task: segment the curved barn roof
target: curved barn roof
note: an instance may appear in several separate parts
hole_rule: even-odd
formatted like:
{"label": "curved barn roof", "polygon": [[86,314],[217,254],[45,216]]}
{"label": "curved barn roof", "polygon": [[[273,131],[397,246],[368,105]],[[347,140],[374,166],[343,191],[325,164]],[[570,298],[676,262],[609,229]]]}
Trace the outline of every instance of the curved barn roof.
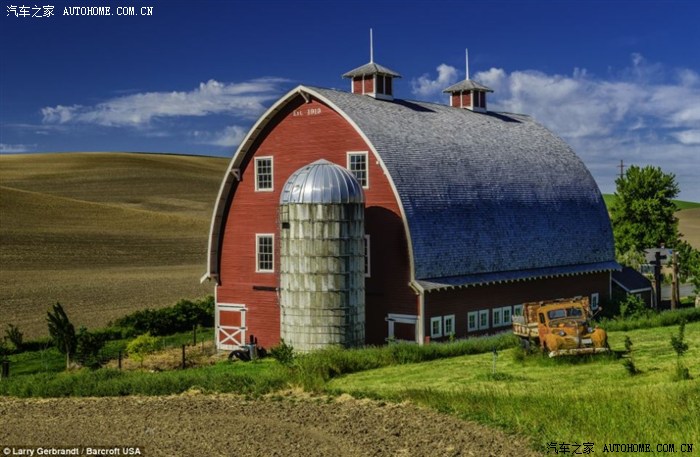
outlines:
{"label": "curved barn roof", "polygon": [[[383,167],[401,205],[413,267],[412,278],[426,290],[438,288],[619,269],[615,262],[612,232],[606,208],[597,186],[587,168],[567,144],[528,116],[493,112],[479,113],[432,103],[397,100],[389,101],[328,89],[300,86],[291,91],[266,113],[249,133],[232,160],[231,169],[252,144],[258,132],[286,104],[298,95],[317,98],[343,115],[368,142]],[[219,208],[227,197],[224,181],[211,225],[209,274],[215,269],[219,231],[223,210]]]}
{"label": "curved barn roof", "polygon": [[411,238],[416,279],[441,283],[479,282],[478,275],[517,278],[554,268],[571,274],[581,272],[583,264],[599,270],[615,268],[613,240],[608,214],[597,185],[583,163],[566,143],[528,116],[488,112],[479,113],[438,104],[397,100],[390,102],[334,90],[313,88],[348,116],[366,136],[387,168],[402,203]]}
{"label": "curved barn roof", "polygon": [[353,175],[345,168],[324,159],[323,158],[301,168],[291,175],[284,185],[280,197],[280,204],[331,204],[364,203],[364,195],[361,186]]}

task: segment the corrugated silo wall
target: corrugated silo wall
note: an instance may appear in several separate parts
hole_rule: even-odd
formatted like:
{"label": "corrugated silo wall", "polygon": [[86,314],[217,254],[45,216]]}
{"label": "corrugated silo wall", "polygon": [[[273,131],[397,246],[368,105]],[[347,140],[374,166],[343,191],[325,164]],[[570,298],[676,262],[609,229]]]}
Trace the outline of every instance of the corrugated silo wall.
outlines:
{"label": "corrugated silo wall", "polygon": [[355,203],[349,204],[303,204],[291,203],[280,206],[281,236],[280,304],[281,312],[281,338],[296,349],[306,351],[337,345],[348,347],[363,345],[365,337],[364,244],[364,205]]}

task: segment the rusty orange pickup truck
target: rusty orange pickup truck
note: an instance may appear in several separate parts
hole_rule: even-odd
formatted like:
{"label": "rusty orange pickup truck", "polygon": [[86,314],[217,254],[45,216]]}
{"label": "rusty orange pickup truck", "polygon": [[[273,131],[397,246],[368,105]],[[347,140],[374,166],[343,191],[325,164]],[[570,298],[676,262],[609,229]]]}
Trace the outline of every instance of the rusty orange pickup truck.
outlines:
{"label": "rusty orange pickup truck", "polygon": [[603,329],[591,324],[592,314],[587,297],[523,304],[523,316],[514,316],[512,321],[514,334],[520,337],[524,347],[529,348],[530,344],[539,344],[543,352],[552,357],[570,355],[604,353],[610,350],[607,341],[607,334]]}

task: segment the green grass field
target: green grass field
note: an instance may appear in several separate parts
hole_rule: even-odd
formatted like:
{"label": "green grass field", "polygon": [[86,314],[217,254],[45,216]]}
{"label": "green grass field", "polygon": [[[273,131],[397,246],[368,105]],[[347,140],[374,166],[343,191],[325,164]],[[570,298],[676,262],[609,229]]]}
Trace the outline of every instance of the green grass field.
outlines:
{"label": "green grass field", "polygon": [[18,325],[28,339],[46,335],[45,312],[55,302],[61,302],[76,325],[98,327],[133,310],[170,305],[181,298],[195,298],[212,293],[211,284],[200,285],[198,281],[205,269],[205,253],[212,207],[228,160],[216,158],[147,154],[111,153],[0,155],[0,313],[0,328],[9,322]]}
{"label": "green grass field", "polygon": [[602,443],[676,443],[677,450],[681,443],[694,443],[697,452],[700,441],[700,323],[693,323],[686,326],[686,340],[691,348],[682,359],[695,379],[677,382],[672,380],[676,365],[676,356],[670,345],[670,335],[677,333],[677,327],[665,327],[610,333],[610,343],[613,349],[623,350],[625,334],[634,342],[633,357],[642,374],[630,376],[617,358],[604,356],[572,361],[552,360],[538,356],[522,359],[515,356],[517,348],[499,352],[496,362],[496,376],[493,375],[493,355],[489,353],[438,360],[426,363],[395,366],[352,374],[332,380],[326,387],[334,392],[400,401],[409,400],[472,420],[501,427],[509,431],[530,436],[536,446],[544,450],[549,442],[579,443],[591,442],[596,444],[595,453],[602,453]]}
{"label": "green grass field", "polygon": [[[679,211],[690,209],[696,209],[700,208],[700,203],[696,202],[683,201],[679,200],[673,200],[677,207]],[[603,194],[603,198],[608,209],[616,200],[616,196],[613,194]]]}

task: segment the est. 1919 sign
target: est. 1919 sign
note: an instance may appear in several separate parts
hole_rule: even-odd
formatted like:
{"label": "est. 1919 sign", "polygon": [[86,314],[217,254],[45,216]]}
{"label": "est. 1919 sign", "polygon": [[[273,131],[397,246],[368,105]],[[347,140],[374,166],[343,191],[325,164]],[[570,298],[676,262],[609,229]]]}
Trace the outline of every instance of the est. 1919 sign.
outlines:
{"label": "est. 1919 sign", "polygon": [[295,117],[302,116],[312,116],[321,114],[322,111],[320,107],[316,107],[314,108],[298,109],[293,112],[293,116]]}

